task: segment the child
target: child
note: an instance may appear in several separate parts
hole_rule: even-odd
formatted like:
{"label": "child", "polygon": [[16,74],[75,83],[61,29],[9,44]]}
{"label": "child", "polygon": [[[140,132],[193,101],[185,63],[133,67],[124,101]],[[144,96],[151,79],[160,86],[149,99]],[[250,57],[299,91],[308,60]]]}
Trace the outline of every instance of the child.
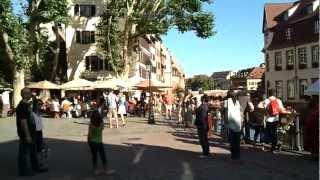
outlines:
{"label": "child", "polygon": [[104,173],[108,175],[112,174],[115,172],[111,170],[107,170],[107,161],[105,152],[102,141],[102,132],[104,128],[103,121],[98,110],[94,110],[91,115],[89,128],[88,133],[88,143],[91,151],[92,157],[94,174],[99,176],[99,172],[97,169],[97,156],[99,152],[100,156],[104,169]]}

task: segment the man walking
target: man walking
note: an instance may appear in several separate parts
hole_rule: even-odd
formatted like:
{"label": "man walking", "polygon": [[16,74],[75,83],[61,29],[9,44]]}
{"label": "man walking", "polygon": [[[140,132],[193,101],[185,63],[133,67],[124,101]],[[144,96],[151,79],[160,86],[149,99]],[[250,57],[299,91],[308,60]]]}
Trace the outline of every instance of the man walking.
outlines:
{"label": "man walking", "polygon": [[[36,150],[36,127],[35,122],[32,121],[31,114],[31,108],[30,103],[31,95],[31,89],[25,88],[21,90],[22,99],[16,109],[16,120],[17,130],[20,142],[19,146],[18,163],[18,172],[19,176],[31,176],[35,173],[39,173],[49,171],[46,169],[40,169],[39,164],[37,157]],[[27,161],[28,155],[31,163],[31,170],[28,168]]]}
{"label": "man walking", "polygon": [[112,92],[114,91],[110,91],[110,92],[107,98],[108,108],[108,114],[109,118],[110,128],[113,128],[112,123],[112,118],[114,117],[116,121],[116,128],[120,127],[119,126],[117,112],[117,107],[118,97]]}
{"label": "man walking", "polygon": [[279,120],[279,115],[282,114],[290,114],[290,112],[285,109],[281,100],[276,97],[275,94],[276,94],[274,90],[272,89],[270,90],[269,91],[269,98],[267,98],[264,102],[265,107],[267,111],[266,126],[266,132],[270,139],[272,144],[271,153],[276,153],[276,147],[278,143],[277,128]]}
{"label": "man walking", "polygon": [[197,127],[199,139],[202,149],[202,155],[199,157],[203,158],[208,157],[210,156],[209,151],[208,132],[207,134],[208,130],[208,97],[207,95],[203,95],[201,99],[201,104],[196,110],[196,117],[195,124]]}

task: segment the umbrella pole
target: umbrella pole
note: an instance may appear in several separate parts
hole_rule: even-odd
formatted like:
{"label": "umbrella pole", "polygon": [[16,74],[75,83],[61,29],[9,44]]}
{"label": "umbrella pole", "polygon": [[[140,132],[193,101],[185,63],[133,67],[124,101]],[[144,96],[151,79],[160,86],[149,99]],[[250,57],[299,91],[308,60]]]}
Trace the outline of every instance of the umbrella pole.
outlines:
{"label": "umbrella pole", "polygon": [[148,124],[155,124],[154,114],[152,104],[152,95],[153,97],[151,90],[151,70],[150,68],[149,75],[149,96],[150,94],[149,103],[149,111],[148,120]]}

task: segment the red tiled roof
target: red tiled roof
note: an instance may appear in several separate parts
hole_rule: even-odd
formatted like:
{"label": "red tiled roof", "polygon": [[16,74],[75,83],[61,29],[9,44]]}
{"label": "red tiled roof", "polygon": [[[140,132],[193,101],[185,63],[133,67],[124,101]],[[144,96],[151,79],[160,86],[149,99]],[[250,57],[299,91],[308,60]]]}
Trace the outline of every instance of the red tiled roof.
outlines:
{"label": "red tiled roof", "polygon": [[265,12],[265,18],[267,26],[268,29],[272,28],[277,25],[277,22],[273,19],[276,17],[286,10],[290,8],[294,3],[267,3],[264,8]]}
{"label": "red tiled roof", "polygon": [[248,76],[248,79],[261,79],[265,71],[265,69],[261,67],[257,67],[253,69]]}

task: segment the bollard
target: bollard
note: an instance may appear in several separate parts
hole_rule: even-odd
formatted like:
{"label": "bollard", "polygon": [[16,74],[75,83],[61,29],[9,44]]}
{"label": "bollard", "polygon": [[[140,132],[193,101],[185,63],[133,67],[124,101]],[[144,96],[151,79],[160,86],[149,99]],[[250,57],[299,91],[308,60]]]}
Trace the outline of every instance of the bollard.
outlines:
{"label": "bollard", "polygon": [[302,151],[301,145],[301,141],[300,126],[300,119],[298,115],[295,119],[296,134],[296,145],[298,149],[298,151]]}

